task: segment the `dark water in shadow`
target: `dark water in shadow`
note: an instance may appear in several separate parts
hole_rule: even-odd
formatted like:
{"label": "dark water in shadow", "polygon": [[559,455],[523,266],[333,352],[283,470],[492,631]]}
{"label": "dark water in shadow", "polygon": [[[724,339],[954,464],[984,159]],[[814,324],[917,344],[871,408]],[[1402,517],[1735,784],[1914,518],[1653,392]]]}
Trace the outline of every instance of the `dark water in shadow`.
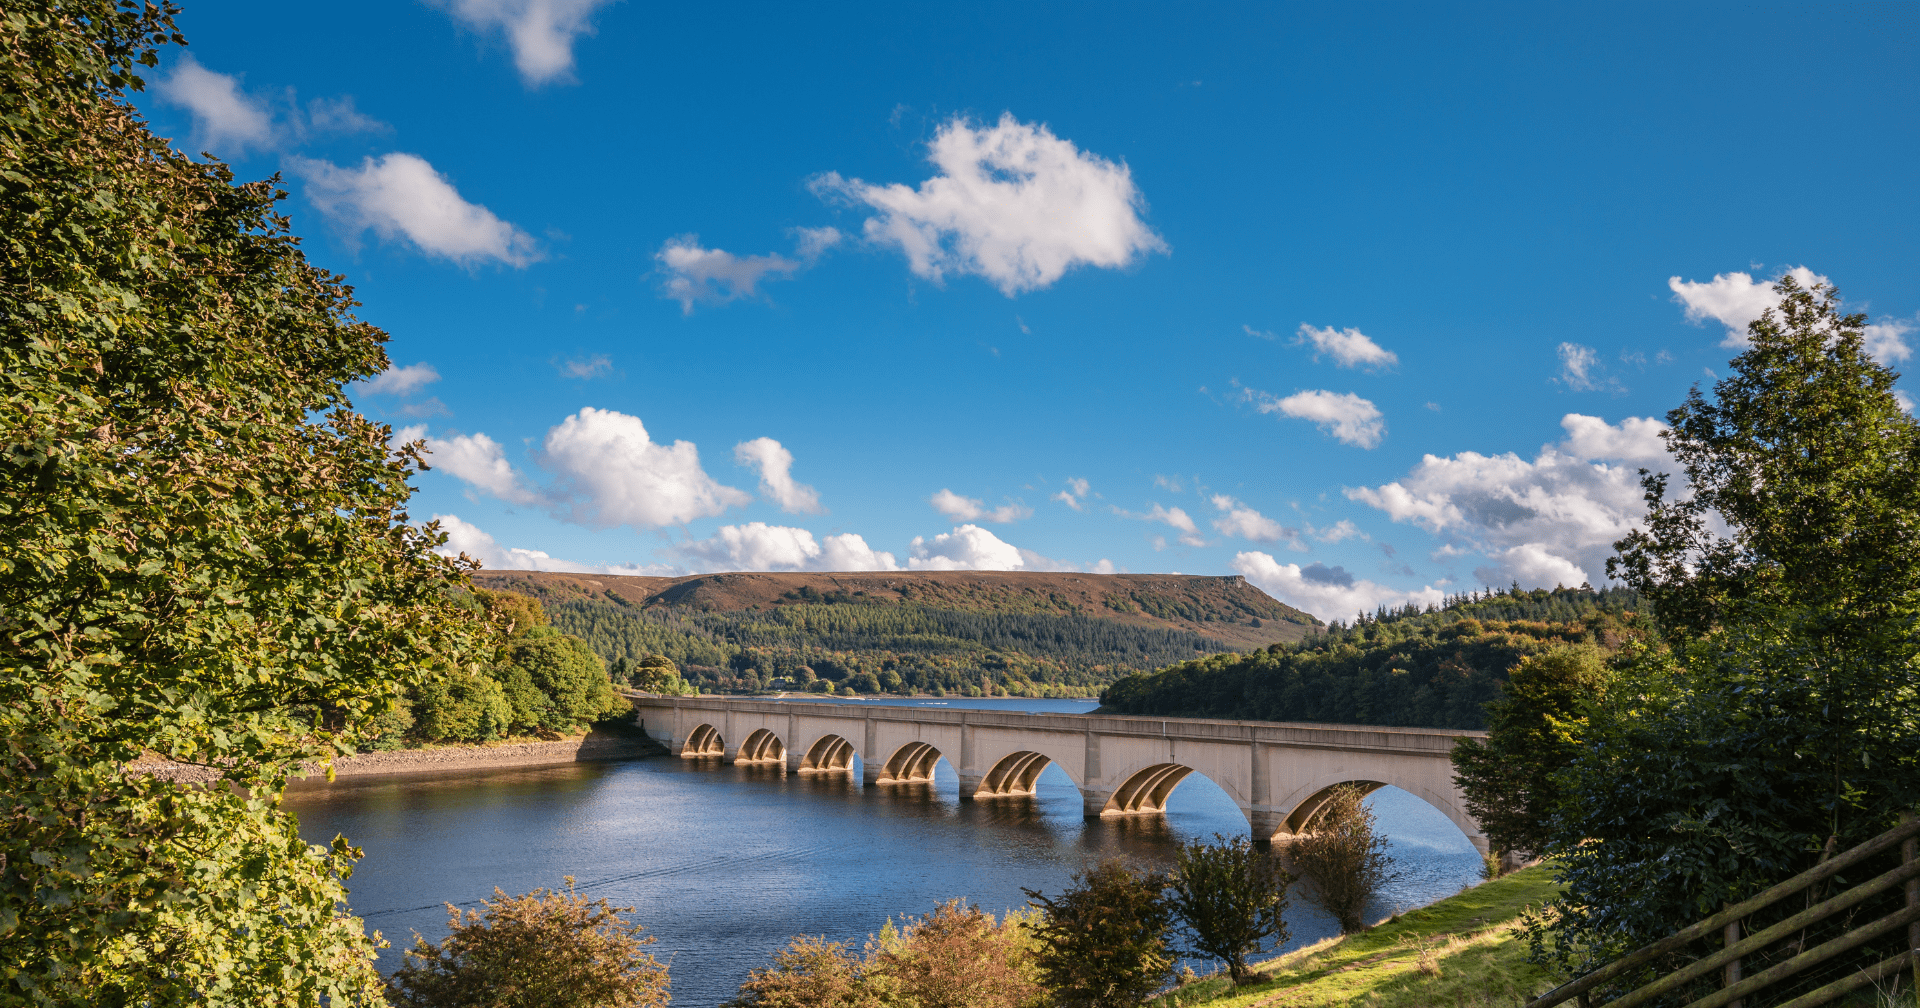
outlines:
{"label": "dark water in shadow", "polygon": [[[932,784],[859,787],[857,775],[787,775],[778,766],[725,766],[714,760],[659,759],[471,772],[435,777],[352,778],[297,786],[286,799],[310,842],[325,842],[342,832],[367,854],[350,882],[352,908],[396,945],[381,956],[382,969],[393,969],[415,930],[436,942],[446,934],[443,902],[470,903],[499,887],[513,895],[575,876],[582,891],[628,906],[659,940],[650,951],[672,965],[674,1005],[706,1008],[731,997],[750,968],[765,965],[793,934],[807,933],[860,942],[890,915],[923,914],[941,900],[960,895],[995,913],[1024,904],[1021,886],[1057,892],[1085,862],[1112,854],[1163,863],[1174,845],[1191,838],[1246,832],[1246,822],[1226,794],[1196,773],[1176,789],[1165,817],[1087,821],[1077,792],[1061,770],[1049,766],[1034,797],[961,802],[953,770],[942,760]],[[1477,879],[1478,855],[1444,816],[1406,792],[1386,788],[1369,799],[1408,878],[1382,897],[1380,915],[1450,894]],[[1299,904],[1288,912],[1293,947],[1335,933],[1331,921]]]}

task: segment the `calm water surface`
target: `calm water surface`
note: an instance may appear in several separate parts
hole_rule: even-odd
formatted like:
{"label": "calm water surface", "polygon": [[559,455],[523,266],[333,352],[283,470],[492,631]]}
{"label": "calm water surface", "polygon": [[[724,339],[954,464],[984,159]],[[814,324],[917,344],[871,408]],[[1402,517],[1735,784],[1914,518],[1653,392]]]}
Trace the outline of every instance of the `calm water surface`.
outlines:
{"label": "calm water surface", "polygon": [[[1176,844],[1193,838],[1246,833],[1246,821],[1224,792],[1195,773],[1175,789],[1165,817],[1086,821],[1077,790],[1058,767],[1047,768],[1033,797],[960,802],[956,776],[942,760],[933,783],[860,788],[856,774],[786,775],[780,768],[661,757],[633,761],[298,784],[286,799],[310,842],[325,842],[342,832],[367,854],[349,883],[353,909],[395,944],[380,961],[390,971],[415,931],[437,942],[446,932],[445,903],[470,904],[499,887],[515,895],[574,875],[582,892],[625,906],[660,939],[649,950],[671,966],[674,1005],[708,1008],[733,996],[748,972],[801,932],[860,942],[890,915],[924,914],[940,901],[960,895],[995,913],[1024,904],[1022,886],[1056,893],[1086,862],[1114,854],[1164,864]],[[1368,799],[1407,878],[1383,895],[1377,913],[1423,904],[1478,880],[1479,857],[1457,828],[1418,798],[1390,787]],[[1092,701],[952,699],[945,707],[1085,713]],[[1290,948],[1335,933],[1333,922],[1303,905],[1289,909]],[[871,701],[903,706],[930,701]]]}

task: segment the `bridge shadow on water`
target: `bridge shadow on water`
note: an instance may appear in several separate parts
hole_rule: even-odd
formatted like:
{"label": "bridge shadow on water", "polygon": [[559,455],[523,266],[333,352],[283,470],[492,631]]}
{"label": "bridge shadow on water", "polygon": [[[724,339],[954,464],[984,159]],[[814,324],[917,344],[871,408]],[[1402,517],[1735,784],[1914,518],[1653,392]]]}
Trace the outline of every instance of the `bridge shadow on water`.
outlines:
{"label": "bridge shadow on water", "polygon": [[[667,757],[622,762],[302,783],[286,799],[311,843],[342,833],[368,852],[350,882],[353,908],[394,942],[379,964],[391,971],[414,931],[436,941],[445,934],[445,902],[470,905],[497,887],[516,894],[574,875],[582,892],[625,906],[659,938],[652,953],[672,962],[674,1005],[711,1006],[731,997],[749,969],[763,964],[795,934],[821,934],[858,945],[890,916],[925,913],[938,902],[959,895],[996,914],[1025,903],[1022,887],[1058,892],[1073,872],[1102,857],[1121,856],[1144,865],[1166,865],[1176,845],[1215,834],[1245,835],[1247,821],[1226,794],[1198,773],[1179,783],[1162,815],[1086,819],[1080,794],[1061,769],[1049,766],[1035,781],[1035,794],[960,801],[958,777],[942,758],[929,782],[862,785],[860,771],[788,774],[781,764],[736,764]],[[1450,821],[1411,795],[1388,788],[1369,798],[1409,878],[1381,899],[1380,915],[1453,892],[1477,876],[1478,857]],[[1333,933],[1331,921],[1297,905],[1287,912],[1294,946]]]}

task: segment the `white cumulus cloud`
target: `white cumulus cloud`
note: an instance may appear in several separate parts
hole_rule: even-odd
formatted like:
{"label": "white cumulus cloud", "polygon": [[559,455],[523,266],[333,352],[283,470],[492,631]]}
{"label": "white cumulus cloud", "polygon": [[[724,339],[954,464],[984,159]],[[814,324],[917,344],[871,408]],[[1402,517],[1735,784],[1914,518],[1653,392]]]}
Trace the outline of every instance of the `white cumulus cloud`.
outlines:
{"label": "white cumulus cloud", "polygon": [[[1747,326],[1769,308],[1777,307],[1781,299],[1773,289],[1773,280],[1756,280],[1744,271],[1717,275],[1708,282],[1683,281],[1677,276],[1670,278],[1669,286],[1684,309],[1686,318],[1697,323],[1712,319],[1726,326],[1727,331],[1720,345],[1732,348],[1745,348],[1751,345],[1747,333]],[[1899,319],[1884,319],[1865,325],[1862,335],[1865,352],[1882,363],[1890,365],[1909,359],[1913,351],[1906,338],[1915,328],[1912,322]],[[1803,266],[1787,271],[1802,287],[1831,283],[1829,279]]]}
{"label": "white cumulus cloud", "polygon": [[1907,334],[1914,330],[1914,324],[1905,320],[1889,319],[1882,322],[1867,324],[1863,330],[1863,344],[1866,352],[1883,364],[1891,365],[1912,357],[1912,349],[1906,340]]}
{"label": "white cumulus cloud", "polygon": [[1381,347],[1358,329],[1350,328],[1338,330],[1333,327],[1319,328],[1303,322],[1297,332],[1296,343],[1311,345],[1314,349],[1316,358],[1323,354],[1331,357],[1341,367],[1363,367],[1370,370],[1395,366],[1398,362],[1397,355]]}
{"label": "white cumulus cloud", "polygon": [[426,448],[430,465],[463,480],[475,489],[512,504],[531,505],[545,503],[546,495],[526,483],[506,458],[503,446],[483,433],[427,439]]}
{"label": "white cumulus cloud", "polygon": [[525,83],[530,86],[573,79],[573,44],[576,38],[595,32],[590,20],[593,11],[610,0],[445,0],[440,4],[472,28],[486,33],[497,29],[505,34],[513,53],[515,65]]}
{"label": "white cumulus cloud", "polygon": [[1212,522],[1212,526],[1223,535],[1234,536],[1258,542],[1273,542],[1286,541],[1290,548],[1303,551],[1309,548],[1300,540],[1300,530],[1282,525],[1232,497],[1225,495],[1214,495],[1210,501],[1223,515]]}
{"label": "white cumulus cloud", "polygon": [[1231,568],[1246,577],[1248,581],[1279,600],[1325,620],[1351,620],[1361,612],[1372,612],[1380,606],[1398,607],[1410,603],[1423,605],[1443,602],[1444,592],[1429,585],[1413,591],[1397,589],[1358,578],[1340,566],[1281,564],[1270,555],[1259,550],[1237,553],[1230,564]]}
{"label": "white cumulus cloud", "polygon": [[943,487],[929,498],[929,502],[938,512],[956,521],[968,521],[983,520],[1002,524],[1014,522],[1031,516],[1032,510],[1017,503],[1009,503],[996,508],[987,508],[982,500],[965,497]]}
{"label": "white cumulus cloud", "polygon": [[[1780,296],[1772,290],[1772,281],[1754,279],[1746,272],[1731,272],[1717,275],[1708,282],[1683,281],[1678,275],[1669,278],[1669,288],[1683,307],[1687,320],[1699,323],[1712,319],[1721,323],[1728,329],[1721,345],[1727,347],[1748,347],[1747,327],[1767,310],[1780,304]],[[1787,272],[1804,287],[1827,282],[1827,278],[1816,274],[1803,265]]]}
{"label": "white cumulus cloud", "polygon": [[806,529],[753,522],[742,525],[721,527],[713,537],[684,544],[673,551],[695,569],[705,571],[887,571],[900,569],[891,553],[873,551],[858,534],[830,535],[821,543]]}
{"label": "white cumulus cloud", "polygon": [[761,492],[776,502],[784,512],[797,514],[822,514],[826,510],[820,503],[817,491],[811,486],[796,482],[791,475],[793,454],[772,437],[762,437],[735,445],[734,454],[737,463],[759,471]]}
{"label": "white cumulus cloud", "polygon": [[646,528],[680,524],[750,503],[750,495],[717,482],[702,470],[695,444],[681,439],[670,446],[653,443],[640,418],[615,411],[587,407],[551,428],[543,444],[542,464],[556,475],[560,498],[569,502],[557,514],[566,520],[598,529],[622,525]]}
{"label": "white cumulus cloud", "polygon": [[378,158],[367,157],[359,168],[345,168],[323,161],[297,157],[287,159],[290,170],[307,180],[307,196],[321,211],[354,234],[370,229],[384,240],[402,239],[426,254],[442,257],[468,268],[492,261],[520,268],[542,258],[530,236],[481,205],[465,201],[451,183],[422,158],[406,153],[391,153]]}
{"label": "white cumulus cloud", "polygon": [[867,239],[902,250],[915,274],[939,283],[947,274],[982,276],[1007,296],[1050,286],[1073,266],[1124,267],[1150,252],[1167,251],[1166,243],[1140,220],[1144,200],[1125,165],[1082,150],[1042,125],[1020,123],[1008,112],[993,126],[957,118],[942,126],[930,144],[929,159],[940,172],[914,189],[902,184],[876,185],[830,173],[814,179],[815,191],[874,208],[879,213],[864,223]]}
{"label": "white cumulus cloud", "polygon": [[1000,539],[989,531],[972,524],[962,524],[951,531],[930,537],[916,537],[911,541],[908,568],[912,570],[1019,570],[1027,566],[1022,550]]}
{"label": "white cumulus cloud", "polygon": [[1344,443],[1368,449],[1376,447],[1385,435],[1386,427],[1383,415],[1372,402],[1353,393],[1336,393],[1325,390],[1308,390],[1281,399],[1259,390],[1246,389],[1245,396],[1261,413],[1277,413],[1314,422],[1319,429]]}
{"label": "white cumulus cloud", "polygon": [[434,514],[433,520],[438,521],[449,540],[435,551],[446,556],[457,556],[463,553],[481,562],[483,568],[498,570],[526,570],[635,576],[673,577],[691,573],[683,568],[659,564],[623,564],[601,565],[555,558],[542,551],[515,547],[502,547],[490,534],[455,515]]}
{"label": "white cumulus cloud", "polygon": [[1490,456],[1468,451],[1446,458],[1427,455],[1404,479],[1379,487],[1348,488],[1346,496],[1379,509],[1395,521],[1407,522],[1452,539],[1450,554],[1481,553],[1491,561],[1474,572],[1487,585],[1514,580],[1530,585],[1601,583],[1611,547],[1643,518],[1645,509],[1637,468],[1678,472],[1658,435],[1664,426],[1652,418],[1630,418],[1612,426],[1599,418],[1570,413],[1561,421],[1568,438],[1557,444],[1544,446],[1532,461],[1512,453]]}
{"label": "white cumulus cloud", "polygon": [[663,275],[662,294],[681,303],[684,313],[691,314],[695,303],[720,303],[757,296],[757,284],[770,277],[788,278],[813,264],[825,250],[841,241],[841,234],[834,228],[798,229],[799,246],[795,259],[776,254],[738,256],[721,249],[703,248],[697,235],[685,235],[669,239],[655,256]]}

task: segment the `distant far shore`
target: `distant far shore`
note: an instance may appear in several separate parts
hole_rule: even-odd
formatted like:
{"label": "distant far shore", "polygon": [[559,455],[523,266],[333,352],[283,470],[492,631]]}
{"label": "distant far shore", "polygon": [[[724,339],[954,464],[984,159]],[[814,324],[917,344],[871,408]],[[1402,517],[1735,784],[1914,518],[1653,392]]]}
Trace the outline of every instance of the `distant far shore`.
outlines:
{"label": "distant far shore", "polygon": [[[666,754],[666,747],[636,731],[594,730],[579,736],[554,740],[528,740],[469,746],[444,746],[359,753],[334,759],[334,772],[337,777],[441,773],[466,770],[537,766],[592,761],[626,759]],[[128,771],[188,783],[209,783],[219,779],[219,771],[209,767],[177,763],[154,753],[128,765]],[[305,780],[296,778],[291,785],[297,787],[326,783],[324,767],[310,762]]]}

